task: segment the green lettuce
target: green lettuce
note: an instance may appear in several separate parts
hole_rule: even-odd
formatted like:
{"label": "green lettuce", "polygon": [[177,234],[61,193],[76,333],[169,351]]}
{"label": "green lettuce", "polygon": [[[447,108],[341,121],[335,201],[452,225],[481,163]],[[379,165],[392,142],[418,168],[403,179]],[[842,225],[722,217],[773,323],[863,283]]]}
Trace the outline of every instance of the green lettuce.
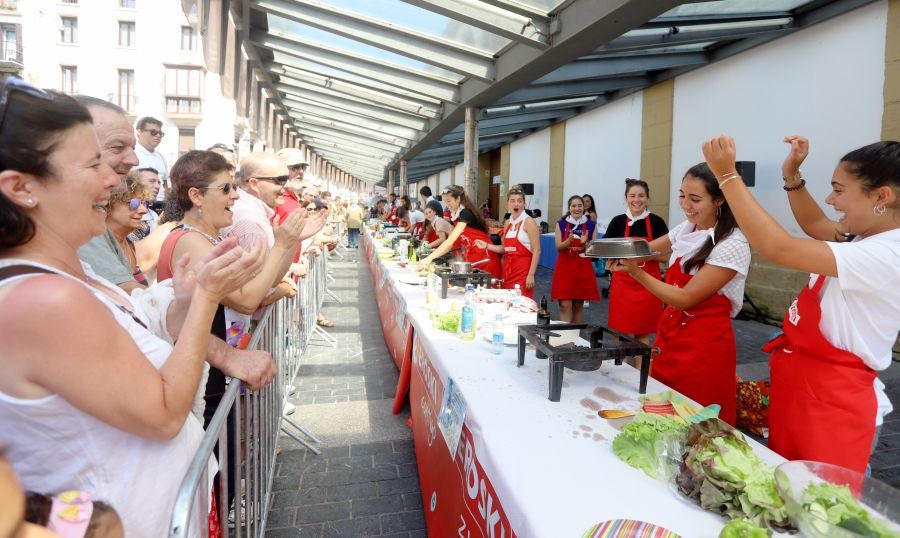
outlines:
{"label": "green lettuce", "polygon": [[720,533],[718,538],[768,538],[771,532],[766,529],[760,528],[748,520],[744,519],[734,519],[725,525]]}
{"label": "green lettuce", "polygon": [[703,508],[723,514],[732,519],[745,518],[759,527],[789,531],[792,527],[784,502],[775,488],[774,469],[765,465],[753,451],[740,432],[718,419],[710,419],[691,425],[687,439],[687,449],[676,482],[680,491],[689,497],[697,499]]}
{"label": "green lettuce", "polygon": [[639,413],[631,422],[626,425],[613,441],[612,446],[613,450],[618,457],[633,467],[640,469],[650,477],[661,480],[669,478],[676,472],[683,448],[688,426],[684,421],[676,417],[647,413]]}
{"label": "green lettuce", "polygon": [[891,530],[886,522],[875,517],[860,504],[847,486],[824,483],[808,485],[803,493],[802,500],[803,507],[811,513],[833,525],[846,529],[863,537],[882,538],[900,538],[900,533]]}

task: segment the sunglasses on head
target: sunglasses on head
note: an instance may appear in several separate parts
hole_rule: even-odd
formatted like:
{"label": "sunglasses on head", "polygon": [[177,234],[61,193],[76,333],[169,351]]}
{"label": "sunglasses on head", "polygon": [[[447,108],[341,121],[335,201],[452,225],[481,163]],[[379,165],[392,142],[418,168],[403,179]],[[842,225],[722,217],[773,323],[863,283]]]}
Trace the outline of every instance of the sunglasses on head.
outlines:
{"label": "sunglasses on head", "polygon": [[510,195],[525,195],[525,194],[524,190],[520,189],[512,189],[508,191],[509,196]]}
{"label": "sunglasses on head", "polygon": [[232,190],[237,191],[238,187],[238,183],[226,183],[221,185],[204,187],[200,190],[205,190],[205,191],[210,189],[219,190],[223,191],[224,194],[229,194]]}
{"label": "sunglasses on head", "polygon": [[8,109],[9,100],[10,94],[14,91],[21,92],[35,98],[50,102],[54,100],[54,96],[44,90],[15,77],[8,77],[5,81],[0,98],[0,131],[2,131]]}
{"label": "sunglasses on head", "polygon": [[141,129],[141,131],[149,133],[150,135],[154,137],[158,136],[162,137],[166,135],[163,131],[155,129]]}
{"label": "sunglasses on head", "polygon": [[258,180],[271,181],[275,183],[280,186],[284,186],[290,178],[289,175],[281,175],[279,176],[271,176],[267,177],[253,176]]}
{"label": "sunglasses on head", "polygon": [[308,165],[304,164],[299,164],[295,165],[292,165],[288,167],[290,171],[295,172],[303,171]]}
{"label": "sunglasses on head", "polygon": [[146,201],[138,198],[134,198],[129,201],[129,207],[131,211],[137,211],[142,205],[146,207],[149,203]]}

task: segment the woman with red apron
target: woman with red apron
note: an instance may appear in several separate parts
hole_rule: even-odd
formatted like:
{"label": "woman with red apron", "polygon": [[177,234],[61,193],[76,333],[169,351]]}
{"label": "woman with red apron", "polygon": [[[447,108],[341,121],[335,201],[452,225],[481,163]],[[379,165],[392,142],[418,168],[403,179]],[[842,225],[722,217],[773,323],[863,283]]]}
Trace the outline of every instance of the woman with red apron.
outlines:
{"label": "woman with red apron", "polygon": [[424,211],[426,222],[423,231],[423,239],[432,249],[436,248],[447,239],[448,235],[452,232],[452,225],[440,216],[443,211],[439,203],[429,203],[426,207]]}
{"label": "woman with red apron", "polygon": [[840,221],[828,220],[807,190],[799,168],[809,151],[809,141],[797,136],[784,137],[791,148],[782,165],[784,188],[799,225],[813,240],[791,236],[757,202],[735,170],[735,143],[728,135],[706,141],[702,151],[716,173],[726,197],[736,207],[735,216],[758,253],[774,263],[814,274],[787,312],[782,325],[784,333],[765,345],[764,351],[773,352],[770,364],[771,384],[769,416],[769,447],[788,459],[812,459],[865,472],[883,414],[892,408],[875,373],[891,365],[891,350],[900,329],[900,287],[892,284],[900,280],[900,219],[898,212],[900,185],[900,142],[878,142],[846,153],[831,176],[832,190],[825,200],[842,214]]}
{"label": "woman with red apron", "polygon": [[[609,300],[609,327],[624,334],[634,335],[635,339],[645,344],[650,344],[650,335],[655,332],[663,307],[662,302],[625,272],[612,273]],[[647,209],[649,198],[649,185],[640,179],[626,179],[626,203],[628,207],[626,213],[613,218],[608,225],[604,238],[643,238],[649,241],[669,233],[665,221]],[[643,269],[649,275],[661,281],[659,261],[646,261]]]}
{"label": "woman with red apron", "polygon": [[551,300],[559,301],[560,319],[565,322],[580,324],[583,320],[584,301],[601,301],[591,259],[580,256],[584,253],[584,245],[592,239],[595,233],[596,223],[584,214],[583,199],[578,195],[568,198],[568,212],[565,218],[558,221],[555,233],[555,241],[558,252],[551,288]]}
{"label": "woman with red apron", "polygon": [[[659,319],[654,347],[659,350],[651,365],[652,377],[703,405],[719,404],[721,408],[719,417],[733,426],[736,421],[736,345],[730,317],[731,302],[724,296],[716,293],[687,310],[680,310],[668,305]],[[667,272],[665,283],[684,289],[693,277],[681,271],[681,258],[677,258]]]}
{"label": "woman with red apron", "polygon": [[704,162],[689,169],[681,183],[679,203],[687,219],[667,234],[651,242],[651,250],[671,254],[665,284],[632,260],[609,260],[607,266],[613,272],[626,272],[639,284],[668,305],[659,318],[654,346],[658,351],[651,361],[651,376],[704,406],[716,404],[721,407],[719,417],[734,426],[736,419],[736,348],[731,320],[740,310],[743,300],[743,289],[750,262],[750,248],[738,228],[713,174]]}
{"label": "woman with red apron", "polygon": [[502,267],[498,254],[487,248],[480,248],[476,247],[476,241],[482,241],[489,245],[491,241],[487,233],[487,227],[482,217],[469,209],[472,205],[462,186],[452,185],[445,188],[443,192],[444,201],[451,210],[451,223],[454,227],[447,239],[427,257],[420,261],[420,267],[424,269],[435,259],[453,250],[458,249],[463,252],[464,259],[471,263],[479,262],[487,259],[486,263],[479,264],[477,268],[491,273],[494,278],[503,278]]}
{"label": "woman with red apron", "polygon": [[805,286],[790,308],[783,322],[784,333],[766,344],[763,350],[772,353],[770,364],[771,383],[769,415],[770,419],[770,448],[788,459],[807,459],[832,463],[864,472],[875,432],[875,417],[878,405],[873,385],[877,374],[856,355],[835,347],[823,336],[819,326],[821,319],[819,294],[827,278],[818,274],[812,288]]}
{"label": "woman with red apron", "polygon": [[486,248],[495,253],[503,254],[503,289],[514,289],[517,284],[523,295],[533,299],[535,280],[535,274],[540,256],[540,236],[537,224],[525,211],[525,195],[524,190],[517,186],[513,186],[508,193],[508,207],[511,217],[504,227],[502,233],[502,245],[495,245],[482,241],[476,241],[476,247],[481,248]]}

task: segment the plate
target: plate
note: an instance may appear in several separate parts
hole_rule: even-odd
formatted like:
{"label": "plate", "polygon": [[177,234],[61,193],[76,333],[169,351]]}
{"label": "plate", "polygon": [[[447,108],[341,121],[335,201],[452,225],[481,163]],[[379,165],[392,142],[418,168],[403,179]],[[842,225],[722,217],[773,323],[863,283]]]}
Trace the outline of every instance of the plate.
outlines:
{"label": "plate", "polygon": [[[504,345],[509,346],[514,346],[518,345],[518,326],[512,326],[504,325]],[[490,326],[488,329],[482,331],[482,338],[487,341],[493,343],[493,330]]]}
{"label": "plate", "polygon": [[582,538],[597,538],[601,537],[610,538],[639,538],[651,536],[655,538],[680,538],[679,535],[667,529],[646,522],[626,519],[616,519],[602,522],[593,526],[584,533]]}

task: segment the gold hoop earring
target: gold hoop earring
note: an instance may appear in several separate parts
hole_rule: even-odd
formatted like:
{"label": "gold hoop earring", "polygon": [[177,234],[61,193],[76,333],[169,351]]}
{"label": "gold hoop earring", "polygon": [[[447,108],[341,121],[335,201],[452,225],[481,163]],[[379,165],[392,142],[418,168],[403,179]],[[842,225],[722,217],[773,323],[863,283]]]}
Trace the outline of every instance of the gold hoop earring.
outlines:
{"label": "gold hoop earring", "polygon": [[885,214],[887,209],[885,205],[876,205],[874,206],[873,207],[873,213],[876,217],[880,217],[884,215]]}

